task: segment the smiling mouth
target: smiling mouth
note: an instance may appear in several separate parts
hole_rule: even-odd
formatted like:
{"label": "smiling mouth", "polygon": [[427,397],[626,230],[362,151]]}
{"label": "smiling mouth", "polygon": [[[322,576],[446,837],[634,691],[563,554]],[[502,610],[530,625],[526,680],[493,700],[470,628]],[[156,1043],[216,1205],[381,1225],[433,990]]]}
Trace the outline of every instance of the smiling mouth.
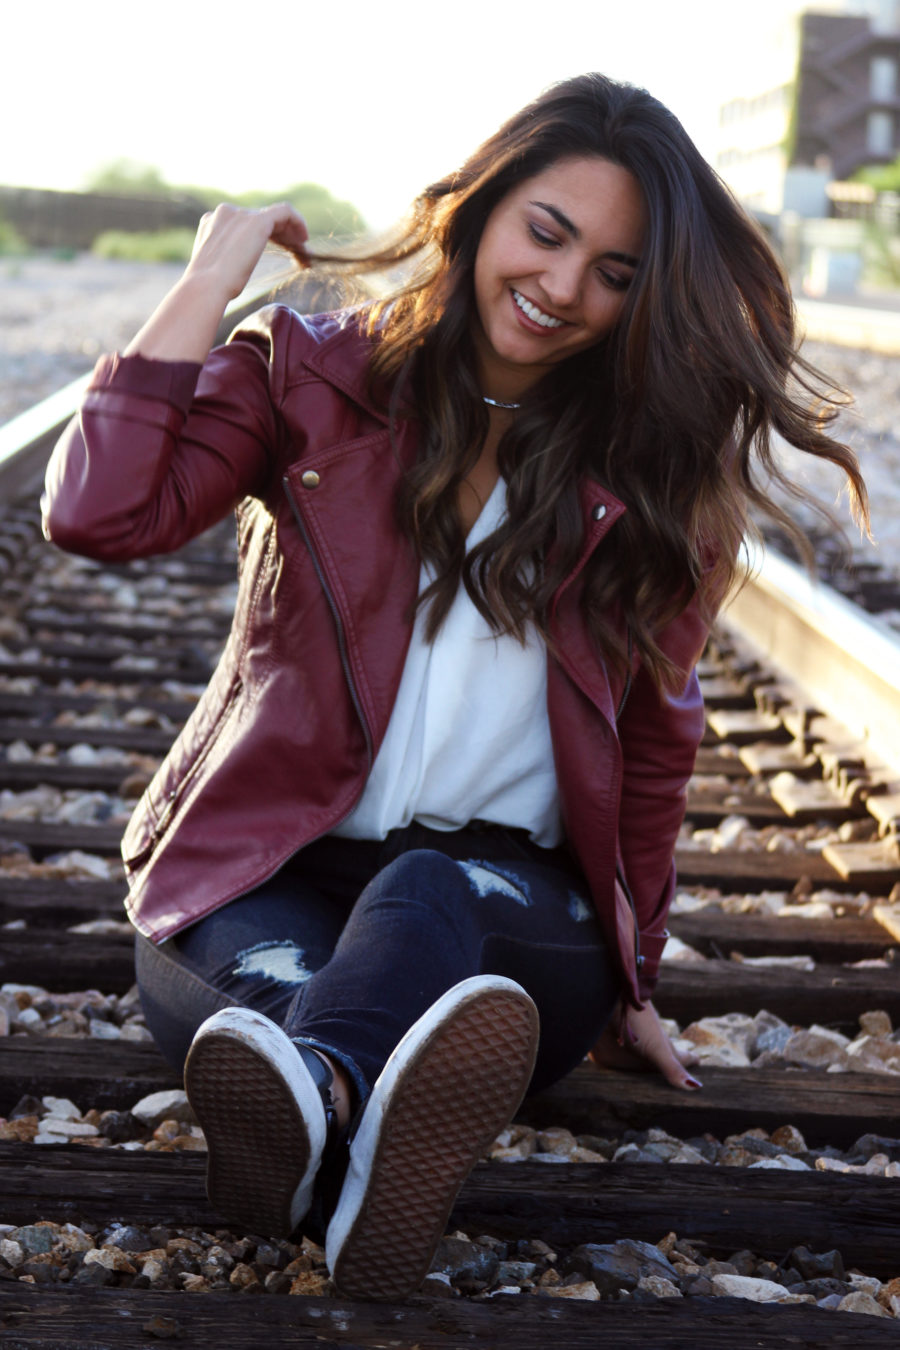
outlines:
{"label": "smiling mouth", "polygon": [[511,287],[511,293],[516,305],[525,316],[533,322],[547,329],[554,329],[565,326],[565,321],[548,314],[540,309],[515,289]]}

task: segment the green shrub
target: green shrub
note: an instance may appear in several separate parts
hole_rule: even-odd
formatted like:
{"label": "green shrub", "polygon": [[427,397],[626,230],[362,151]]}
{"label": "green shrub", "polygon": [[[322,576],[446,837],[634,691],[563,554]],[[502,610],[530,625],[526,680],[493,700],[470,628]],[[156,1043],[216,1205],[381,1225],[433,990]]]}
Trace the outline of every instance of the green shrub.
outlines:
{"label": "green shrub", "polygon": [[191,254],[195,232],[188,228],[171,228],[157,231],[132,232],[119,230],[104,231],[94,239],[91,251],[99,257],[144,262],[172,262],[187,261]]}
{"label": "green shrub", "polygon": [[120,195],[132,195],[168,197],[173,190],[156,167],[126,158],[121,158],[101,166],[89,178],[84,188],[86,192]]}
{"label": "green shrub", "polygon": [[29,251],[27,243],[13,225],[0,217],[0,256],[20,256],[25,254]]}
{"label": "green shrub", "polygon": [[365,226],[360,214],[353,204],[334,197],[328,189],[316,183],[299,183],[277,193],[261,191],[248,192],[231,198],[239,205],[257,208],[281,201],[288,201],[304,216],[311,238],[326,238],[333,235],[342,236],[353,236],[359,234]]}

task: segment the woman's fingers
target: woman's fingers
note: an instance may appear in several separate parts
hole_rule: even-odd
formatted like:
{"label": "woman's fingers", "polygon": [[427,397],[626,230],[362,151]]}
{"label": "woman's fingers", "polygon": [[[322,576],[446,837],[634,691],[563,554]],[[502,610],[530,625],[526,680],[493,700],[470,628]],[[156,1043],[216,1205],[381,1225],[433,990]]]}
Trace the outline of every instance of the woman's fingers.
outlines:
{"label": "woman's fingers", "polygon": [[668,1037],[660,1027],[660,1038],[650,1038],[644,1043],[642,1051],[645,1057],[662,1075],[671,1085],[684,1089],[695,1090],[701,1086],[700,1082],[689,1072],[679,1058]]}
{"label": "woman's fingers", "polygon": [[[599,1067],[644,1070],[655,1068],[673,1086],[687,1090],[695,1090],[702,1085],[687,1069],[684,1061],[676,1050],[664,1029],[653,1005],[648,1002],[641,1010],[628,1009],[624,1025],[618,1013],[590,1052],[590,1057]],[[620,1042],[612,1028],[623,1024],[625,1033]]]}
{"label": "woman's fingers", "polygon": [[654,1006],[649,1002],[640,1010],[629,1009],[627,1017],[633,1040],[633,1048],[661,1073],[666,1080],[674,1086],[694,1091],[702,1085],[687,1070],[679,1058],[671,1041],[664,1029]]}
{"label": "woman's fingers", "polygon": [[249,279],[267,244],[271,241],[288,250],[303,263],[308,263],[306,252],[308,233],[305,221],[290,203],[282,202],[256,211],[223,203],[203,216],[199,225],[188,270],[193,276],[211,276],[230,297],[240,294]]}
{"label": "woman's fingers", "polygon": [[308,260],[305,247],[309,238],[308,228],[304,219],[290,203],[280,203],[268,209],[272,214],[272,228],[270,236],[271,241],[288,250],[308,264]]}

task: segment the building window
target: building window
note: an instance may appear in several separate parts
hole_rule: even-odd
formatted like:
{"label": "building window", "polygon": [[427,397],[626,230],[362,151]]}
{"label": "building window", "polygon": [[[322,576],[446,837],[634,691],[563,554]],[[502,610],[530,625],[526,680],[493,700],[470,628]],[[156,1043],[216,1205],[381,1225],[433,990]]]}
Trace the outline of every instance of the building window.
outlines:
{"label": "building window", "polygon": [[893,139],[894,133],[892,114],[885,112],[870,112],[867,121],[867,151],[872,154],[887,157],[892,155],[894,151]]}
{"label": "building window", "polygon": [[892,100],[896,92],[897,66],[895,58],[884,56],[877,56],[872,58],[870,66],[870,97],[877,102],[884,102]]}

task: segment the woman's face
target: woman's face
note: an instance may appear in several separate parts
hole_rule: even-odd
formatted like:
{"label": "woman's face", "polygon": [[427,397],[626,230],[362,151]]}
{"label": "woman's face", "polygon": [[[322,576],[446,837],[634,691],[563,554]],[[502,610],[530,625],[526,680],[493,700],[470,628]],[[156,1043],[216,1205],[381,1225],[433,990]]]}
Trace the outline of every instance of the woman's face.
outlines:
{"label": "woman's face", "polygon": [[598,156],[564,158],[511,190],[488,216],[476,257],[474,276],[477,317],[475,335],[483,393],[495,398],[515,399],[555,364],[601,340],[615,326],[642,251],[647,211],[639,185],[630,172]]}

